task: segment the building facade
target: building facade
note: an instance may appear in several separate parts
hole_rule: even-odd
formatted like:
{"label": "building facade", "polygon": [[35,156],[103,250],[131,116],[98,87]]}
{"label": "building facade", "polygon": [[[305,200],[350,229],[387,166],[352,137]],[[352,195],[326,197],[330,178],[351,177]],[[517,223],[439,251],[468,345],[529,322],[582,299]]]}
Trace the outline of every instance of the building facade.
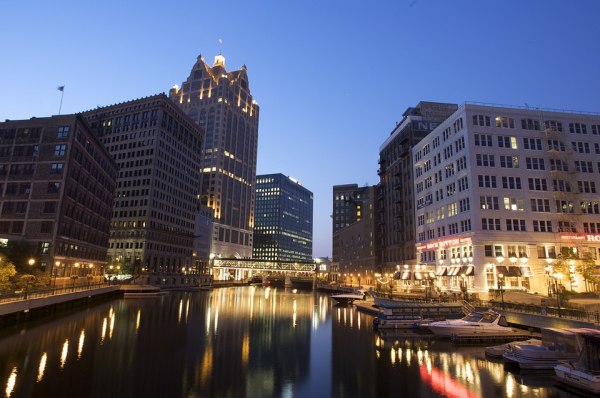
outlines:
{"label": "building facade", "polygon": [[332,273],[333,279],[351,285],[360,284],[375,284],[375,270],[380,264],[377,233],[377,187],[373,186],[358,187],[356,183],[333,186],[333,242],[332,252],[333,256],[332,263],[336,268]]}
{"label": "building facade", "polygon": [[198,125],[164,95],[162,94],[96,109],[83,113],[97,137],[103,144],[119,167],[110,232],[108,259],[110,266],[123,270],[129,268],[134,275],[139,274],[147,276],[150,283],[157,285],[174,285],[199,283],[200,277],[200,260],[194,256],[194,246],[200,184],[200,174],[204,136]]}
{"label": "building facade", "polygon": [[435,271],[437,288],[441,291],[487,293],[511,289],[551,295],[559,286],[583,293],[591,288],[584,277],[586,265],[591,263],[594,273],[600,249],[600,215],[598,191],[600,187],[600,115],[510,107],[465,104],[414,147],[412,155],[415,168],[416,249],[421,270]]}
{"label": "building facade", "polygon": [[0,236],[4,241],[13,240],[23,241],[37,248],[37,257],[42,268],[50,272],[56,279],[53,283],[64,284],[73,275],[84,277],[90,274],[97,279],[103,280],[109,236],[109,230],[117,173],[117,166],[103,146],[91,131],[83,118],[78,115],[64,115],[45,118],[33,118],[27,120],[0,122],[0,190],[2,209],[0,217]]}
{"label": "building facade", "polygon": [[256,197],[253,258],[267,260],[298,261],[312,261],[313,243],[313,194],[297,181],[282,174],[257,175],[256,190]]}
{"label": "building facade", "polygon": [[221,257],[250,258],[252,254],[258,133],[259,109],[250,92],[247,68],[243,65],[240,70],[227,72],[225,66],[225,58],[221,55],[217,55],[212,68],[205,63],[203,57],[199,56],[191,71],[190,75],[180,88],[176,86],[170,90],[170,98],[206,133],[206,139],[202,164],[201,203],[213,209],[214,212],[212,254]]}
{"label": "building facade", "polygon": [[380,147],[379,152],[379,168],[378,173],[380,180],[378,187],[378,235],[382,270],[382,274],[392,274],[398,270],[398,265],[411,264],[417,264],[415,245],[415,233],[413,177],[413,160],[411,156],[411,149],[416,145],[459,107],[455,104],[427,102],[421,101],[414,107],[409,108],[404,112],[402,121],[396,125],[390,135]]}

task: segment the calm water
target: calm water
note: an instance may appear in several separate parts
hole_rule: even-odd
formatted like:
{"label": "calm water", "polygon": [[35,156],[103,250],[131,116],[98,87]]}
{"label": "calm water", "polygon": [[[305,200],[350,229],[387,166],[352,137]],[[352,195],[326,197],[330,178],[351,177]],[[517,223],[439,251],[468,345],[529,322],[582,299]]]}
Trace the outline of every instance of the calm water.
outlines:
{"label": "calm water", "polygon": [[18,329],[4,330],[0,343],[0,380],[2,395],[12,397],[391,397],[566,397],[570,395],[553,387],[555,383],[549,375],[521,374],[510,371],[500,362],[487,361],[482,347],[453,347],[449,342],[408,332],[383,335],[372,330],[372,317],[349,306],[338,306],[325,294],[279,288],[252,287],[221,288],[206,292],[174,293],[159,298],[125,299],[104,304],[36,324],[19,325]]}

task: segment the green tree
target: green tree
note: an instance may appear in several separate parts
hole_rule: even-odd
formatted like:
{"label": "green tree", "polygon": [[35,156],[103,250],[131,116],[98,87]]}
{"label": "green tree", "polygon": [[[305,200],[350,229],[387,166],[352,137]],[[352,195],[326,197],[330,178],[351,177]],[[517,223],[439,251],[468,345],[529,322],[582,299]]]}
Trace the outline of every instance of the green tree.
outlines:
{"label": "green tree", "polygon": [[11,292],[15,290],[15,287],[12,279],[16,274],[16,270],[14,266],[11,262],[6,262],[4,261],[0,263],[0,292]]}
{"label": "green tree", "polygon": [[[40,269],[40,263],[37,257],[35,248],[27,243],[22,241],[9,240],[6,244],[0,246],[0,255],[7,261],[12,263],[18,273],[31,274],[33,269]],[[31,259],[35,260],[33,266],[28,263]]]}

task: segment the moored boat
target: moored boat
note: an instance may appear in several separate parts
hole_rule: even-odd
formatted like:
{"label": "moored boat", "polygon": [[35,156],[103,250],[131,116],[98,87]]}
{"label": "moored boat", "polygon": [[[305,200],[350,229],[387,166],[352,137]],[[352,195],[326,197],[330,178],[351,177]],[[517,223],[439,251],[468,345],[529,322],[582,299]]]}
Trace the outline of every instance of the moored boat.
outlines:
{"label": "moored boat", "polygon": [[580,356],[576,363],[569,361],[562,361],[554,367],[556,375],[556,379],[563,383],[581,390],[595,394],[600,394],[600,336],[597,334],[581,334],[583,344]]}
{"label": "moored boat", "polygon": [[421,324],[426,324],[430,321],[446,319],[456,319],[462,316],[462,306],[457,304],[426,303],[412,302],[398,302],[391,304],[378,304],[378,316],[373,321],[374,328],[379,329],[391,328],[395,329],[406,328],[413,328]]}
{"label": "moored boat", "polygon": [[329,297],[335,300],[339,303],[346,304],[352,304],[356,300],[366,300],[369,294],[367,290],[363,289],[361,289],[348,293],[336,294]]}
{"label": "moored boat", "polygon": [[562,361],[576,361],[580,356],[583,345],[582,334],[592,334],[600,336],[600,331],[593,329],[582,328],[574,329],[552,328],[542,328],[541,333],[542,337],[541,344],[537,345],[527,345],[517,342],[509,344],[506,350],[502,356],[505,362],[517,364],[521,369],[534,370],[551,370]]}
{"label": "moored boat", "polygon": [[470,336],[471,335],[501,335],[516,334],[517,332],[511,328],[507,321],[505,316],[490,309],[486,311],[475,311],[461,319],[457,320],[448,320],[431,323],[428,327],[431,331],[439,337],[450,338],[454,335]]}

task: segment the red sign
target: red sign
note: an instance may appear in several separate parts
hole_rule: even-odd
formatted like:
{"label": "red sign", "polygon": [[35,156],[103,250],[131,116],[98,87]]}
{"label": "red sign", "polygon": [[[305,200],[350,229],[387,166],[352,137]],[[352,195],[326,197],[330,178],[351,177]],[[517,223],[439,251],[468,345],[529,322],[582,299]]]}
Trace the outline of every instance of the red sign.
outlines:
{"label": "red sign", "polygon": [[585,240],[589,242],[600,242],[600,234],[588,234],[584,235],[568,234],[563,234],[562,236],[561,234],[561,239],[568,240]]}
{"label": "red sign", "polygon": [[459,244],[468,243],[472,242],[472,237],[466,237],[462,238],[458,238],[443,240],[426,244],[421,246],[417,246],[417,250],[428,249],[440,248],[457,245]]}

